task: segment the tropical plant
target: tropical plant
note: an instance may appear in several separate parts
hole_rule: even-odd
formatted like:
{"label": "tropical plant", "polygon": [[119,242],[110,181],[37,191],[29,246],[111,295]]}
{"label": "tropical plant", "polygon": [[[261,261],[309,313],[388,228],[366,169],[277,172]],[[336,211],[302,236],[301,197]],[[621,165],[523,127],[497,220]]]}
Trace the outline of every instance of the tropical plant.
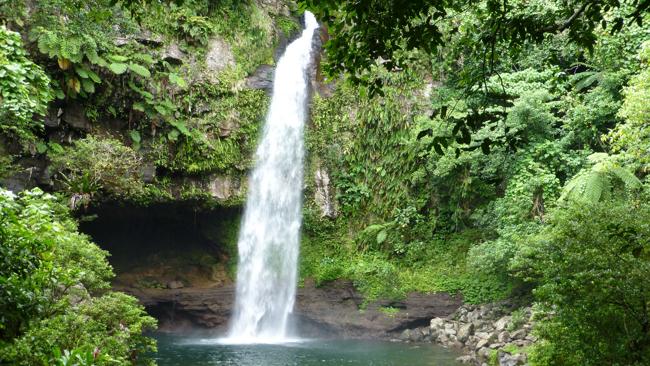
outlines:
{"label": "tropical plant", "polygon": [[617,164],[615,158],[605,153],[595,153],[587,157],[592,166],[580,172],[567,183],[563,190],[560,200],[575,199],[591,202],[597,202],[601,200],[607,200],[614,194],[630,192],[635,190],[641,188],[641,181],[631,172],[627,169]]}
{"label": "tropical plant", "polygon": [[650,286],[646,279],[650,274],[650,263],[647,258],[650,245],[650,208],[646,203],[639,204],[632,200],[609,200],[595,203],[575,200],[564,203],[549,215],[548,225],[537,234],[522,238],[520,245],[522,249],[513,262],[513,268],[521,279],[537,285],[533,293],[537,301],[540,321],[536,327],[536,335],[541,338],[532,355],[531,365],[644,365],[650,361],[650,336],[648,303],[650,299]]}
{"label": "tropical plant", "polygon": [[53,96],[49,87],[50,80],[40,67],[32,62],[23,48],[22,42],[19,34],[8,30],[5,26],[0,26],[0,88],[1,92],[0,105],[0,132],[6,135],[14,136],[25,141],[32,141],[36,138],[34,134],[43,128],[42,121],[34,116],[43,116],[46,112],[48,103]]}
{"label": "tropical plant", "polygon": [[9,364],[29,366],[57,364],[80,365],[131,365],[148,351],[155,350],[155,342],[143,335],[144,331],[155,328],[156,321],[146,314],[135,298],[121,293],[107,292],[113,272],[106,259],[107,253],[91,242],[87,236],[78,233],[76,222],[70,218],[68,209],[53,196],[36,189],[16,195],[0,188],[0,290],[0,360]]}
{"label": "tropical plant", "polygon": [[82,204],[87,204],[99,190],[115,197],[129,197],[141,192],[143,185],[140,179],[140,164],[142,159],[135,151],[118,140],[111,138],[101,138],[90,135],[83,139],[76,140],[73,145],[65,148],[60,151],[52,151],[48,153],[52,161],[52,169],[60,178],[66,189],[73,198],[71,206],[75,208]]}
{"label": "tropical plant", "polygon": [[625,97],[623,105],[619,112],[619,116],[626,121],[618,125],[610,132],[607,138],[612,144],[616,151],[624,151],[631,155],[634,160],[629,163],[637,165],[640,164],[646,174],[650,163],[650,103],[646,102],[650,99],[650,42],[645,42],[641,48],[638,59],[642,66],[642,70],[630,80],[629,84],[625,89]]}

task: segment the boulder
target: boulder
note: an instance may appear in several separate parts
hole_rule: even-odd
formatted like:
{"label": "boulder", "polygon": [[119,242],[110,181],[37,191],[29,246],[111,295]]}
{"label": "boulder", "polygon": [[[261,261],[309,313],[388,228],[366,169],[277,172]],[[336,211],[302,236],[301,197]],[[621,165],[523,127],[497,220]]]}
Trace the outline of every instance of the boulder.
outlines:
{"label": "boulder", "polygon": [[67,124],[76,129],[87,131],[91,130],[91,125],[88,119],[85,114],[85,111],[82,105],[76,103],[65,107],[65,108],[61,117]]}
{"label": "boulder", "polygon": [[481,348],[476,352],[478,357],[481,359],[485,360],[489,359],[490,353],[491,355],[492,350],[486,347],[482,348]]}
{"label": "boulder", "polygon": [[522,329],[516,331],[511,334],[511,338],[515,340],[524,340],[527,334],[526,330]]}
{"label": "boulder", "polygon": [[537,341],[537,337],[533,336],[532,334],[528,334],[527,336],[526,334],[525,340],[527,340],[533,342]]}
{"label": "boulder", "polygon": [[444,319],[437,317],[435,318],[433,318],[430,322],[430,327],[432,330],[435,329],[441,329],[443,328],[445,323]]}
{"label": "boulder", "polygon": [[469,364],[473,365],[476,363],[476,359],[474,356],[470,355],[464,355],[466,356],[461,356],[457,358],[456,357],[456,361],[464,364]]}
{"label": "boulder", "polygon": [[498,363],[499,366],[513,366],[524,365],[526,362],[526,356],[522,354],[517,354],[513,355],[503,351],[499,351],[497,355]]}
{"label": "boulder", "polygon": [[511,316],[504,316],[495,322],[494,326],[497,331],[501,331],[506,329],[509,324],[511,320]]}
{"label": "boulder", "polygon": [[476,350],[479,350],[487,346],[490,342],[486,339],[483,339],[479,340],[475,347]]}
{"label": "boulder", "polygon": [[502,331],[498,336],[497,338],[499,342],[505,343],[509,342],[511,338],[509,332],[507,331]]}
{"label": "boulder", "polygon": [[398,339],[402,341],[408,341],[412,338],[411,337],[412,330],[408,329],[406,329],[399,335]]}
{"label": "boulder", "polygon": [[469,336],[473,335],[474,329],[474,324],[471,323],[460,326],[458,331],[457,338],[460,342],[466,342],[469,337]]}
{"label": "boulder", "polygon": [[275,70],[273,66],[267,65],[260,65],[253,73],[251,76],[247,77],[245,83],[248,88],[255,89],[261,89],[266,91],[270,93],[272,91],[273,83],[274,72]]}
{"label": "boulder", "polygon": [[491,341],[497,338],[496,337],[494,333],[486,332],[475,332],[475,335],[480,339],[484,339],[490,341]]}
{"label": "boulder", "polygon": [[462,349],[464,346],[465,345],[461,342],[457,340],[453,340],[450,344],[450,348],[451,347],[458,349]]}
{"label": "boulder", "polygon": [[183,63],[186,58],[186,56],[184,52],[180,50],[178,44],[172,43],[165,48],[162,52],[161,57],[166,61],[172,63],[179,64]]}
{"label": "boulder", "polygon": [[409,340],[412,342],[420,342],[422,341],[424,337],[422,333],[419,329],[415,329],[409,333]]}
{"label": "boulder", "polygon": [[235,65],[235,61],[229,45],[223,40],[217,37],[210,39],[208,45],[208,49],[205,62],[207,69],[212,75],[216,75],[228,67]]}
{"label": "boulder", "polygon": [[480,313],[478,310],[474,310],[467,313],[467,321],[470,322],[475,322],[479,320],[480,318]]}

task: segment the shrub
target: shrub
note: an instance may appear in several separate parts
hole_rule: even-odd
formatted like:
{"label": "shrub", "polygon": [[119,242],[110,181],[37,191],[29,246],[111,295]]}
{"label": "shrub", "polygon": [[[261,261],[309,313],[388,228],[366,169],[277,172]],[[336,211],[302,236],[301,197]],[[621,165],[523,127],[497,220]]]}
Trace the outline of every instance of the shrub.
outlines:
{"label": "shrub", "polygon": [[143,188],[143,184],[140,179],[140,165],[141,159],[135,151],[113,138],[100,138],[90,135],[83,139],[76,140],[72,146],[67,147],[59,152],[54,151],[50,153],[53,168],[69,193],[81,197],[83,203],[87,203],[94,195],[100,191],[114,197],[128,197],[133,196],[141,192]]}
{"label": "shrub", "polygon": [[541,340],[531,358],[535,365],[599,365],[603,364],[634,365],[648,364],[650,360],[650,333],[648,304],[650,300],[650,262],[648,258],[650,243],[650,205],[625,201],[610,201],[595,203],[574,201],[559,208],[550,216],[549,225],[538,234],[525,239],[527,243],[514,260],[515,268],[521,278],[539,284],[533,292],[543,313],[548,315],[538,323],[537,334]]}
{"label": "shrub", "polygon": [[0,188],[0,291],[0,360],[9,364],[32,366],[69,363],[71,357],[87,360],[87,351],[92,350],[94,363],[98,365],[130,365],[143,353],[155,350],[155,341],[141,335],[143,331],[155,328],[156,322],[146,314],[135,298],[121,293],[109,292],[99,297],[94,296],[108,288],[112,270],[106,259],[107,254],[90,241],[87,236],[78,233],[76,224],[70,217],[67,208],[54,197],[37,189],[16,195]]}
{"label": "shrub", "polygon": [[49,86],[50,80],[40,67],[28,59],[19,34],[0,25],[0,132],[14,136],[20,139],[29,141],[34,139],[34,133],[43,127],[41,122],[33,118],[35,114],[41,116],[45,114],[48,102],[53,98]]}

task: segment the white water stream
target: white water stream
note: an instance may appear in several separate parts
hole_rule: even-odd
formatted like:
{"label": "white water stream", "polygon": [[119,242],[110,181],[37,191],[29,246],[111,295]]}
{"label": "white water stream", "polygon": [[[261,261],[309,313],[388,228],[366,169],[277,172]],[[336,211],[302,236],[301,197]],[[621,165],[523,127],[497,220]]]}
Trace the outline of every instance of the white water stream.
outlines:
{"label": "white water stream", "polygon": [[318,24],[313,14],[307,11],[304,15],[305,27],[300,38],[290,44],[279,61],[275,73],[272,98],[261,140],[256,153],[256,165],[249,180],[248,196],[238,242],[239,260],[238,264],[235,306],[229,334],[224,341],[230,343],[274,343],[287,341],[288,318],[293,309],[295,299],[301,219],[304,150],[303,133],[306,118],[309,93],[308,71],[313,59],[312,39]]}

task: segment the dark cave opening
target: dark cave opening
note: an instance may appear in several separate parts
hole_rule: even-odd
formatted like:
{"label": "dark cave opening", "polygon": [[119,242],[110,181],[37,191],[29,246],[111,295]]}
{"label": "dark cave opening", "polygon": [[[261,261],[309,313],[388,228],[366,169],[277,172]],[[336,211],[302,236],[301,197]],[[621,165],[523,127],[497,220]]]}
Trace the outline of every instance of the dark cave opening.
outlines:
{"label": "dark cave opening", "polygon": [[[241,211],[240,207],[204,209],[178,203],[143,206],[109,203],[87,209],[80,220],[80,231],[90,236],[99,246],[110,254],[108,259],[116,274],[112,288],[136,296],[145,307],[148,313],[159,320],[161,330],[184,331],[216,326],[228,318],[226,314],[214,321],[207,306],[215,303],[213,298],[208,305],[200,305],[207,301],[203,298],[217,289],[232,288],[236,260],[236,244]],[[220,305],[224,312],[230,312],[228,301]],[[191,302],[191,306],[178,306],[179,301]]]}
{"label": "dark cave opening", "polygon": [[118,275],[148,264],[153,260],[159,262],[165,259],[202,259],[192,258],[202,254],[214,257],[217,262],[228,262],[235,247],[241,209],[237,207],[233,208],[219,208],[208,210],[198,210],[190,205],[172,204],[160,204],[149,206],[142,206],[118,204],[105,204],[90,209],[84,213],[80,225],[80,231],[87,234],[103,249],[110,253],[109,260]]}

